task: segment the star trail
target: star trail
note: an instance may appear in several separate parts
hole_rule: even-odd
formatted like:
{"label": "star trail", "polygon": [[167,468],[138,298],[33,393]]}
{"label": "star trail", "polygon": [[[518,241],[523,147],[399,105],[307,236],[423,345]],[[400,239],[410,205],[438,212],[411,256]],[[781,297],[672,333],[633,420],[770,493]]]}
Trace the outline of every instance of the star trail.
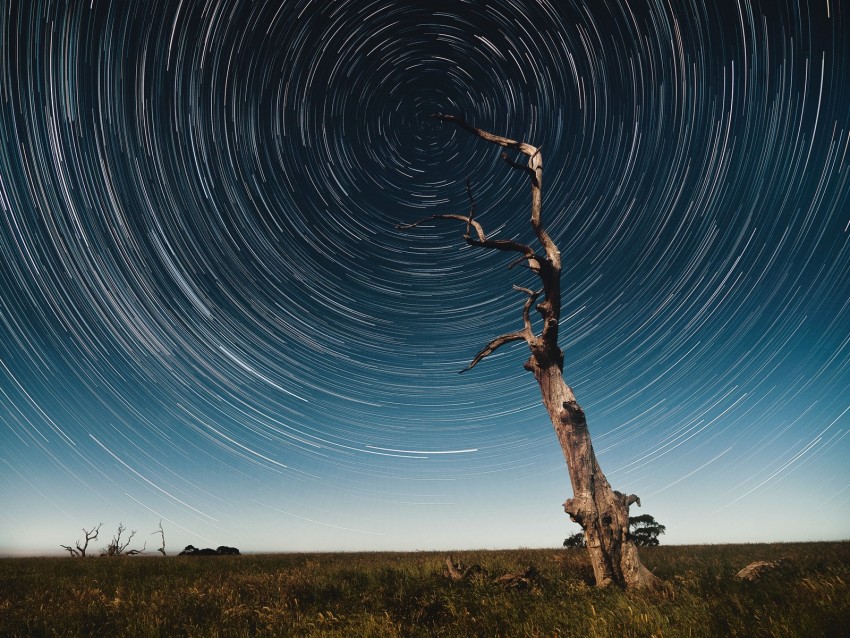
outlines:
{"label": "star trail", "polygon": [[694,0],[450,0],[410,3],[397,0],[152,0],[141,2],[6,0],[0,26],[0,553],[51,553],[93,523],[152,531],[162,519],[170,550],[190,543],[238,545],[243,551],[557,546],[573,529],[560,504],[571,494],[565,465],[521,346],[506,346],[465,375],[457,374],[492,337],[520,328],[523,297],[511,287],[532,285],[532,274],[506,269],[511,257],[465,245],[462,224],[439,220],[412,230],[395,227],[435,213],[466,213],[468,178],[480,221],[491,236],[530,242],[528,181],[499,159],[499,150],[428,114],[453,113],[486,130],[543,147],[543,219],[564,258],[562,327],[566,377],[586,413],[600,462],[614,488],[641,496],[644,510],[667,525],[667,543],[832,539],[850,536],[850,211],[850,28],[846,3],[824,0],[698,2]]}

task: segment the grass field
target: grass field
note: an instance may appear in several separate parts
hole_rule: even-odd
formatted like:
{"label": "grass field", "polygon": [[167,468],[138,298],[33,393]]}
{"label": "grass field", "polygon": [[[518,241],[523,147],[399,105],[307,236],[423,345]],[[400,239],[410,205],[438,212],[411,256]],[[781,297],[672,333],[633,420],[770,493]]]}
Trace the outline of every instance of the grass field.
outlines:
{"label": "grass field", "polygon": [[[660,591],[629,593],[614,589],[598,590],[590,586],[593,577],[584,550],[523,550],[452,553],[456,561],[481,565],[486,571],[456,582],[444,576],[446,553],[283,554],[227,557],[15,558],[0,559],[0,636],[489,636],[667,636],[831,636],[850,637],[850,542],[833,543],[695,546],[665,546],[640,550],[644,563],[666,582]],[[792,565],[781,573],[753,584],[733,578],[750,561],[788,557]],[[507,588],[495,582],[499,575],[520,570],[532,564],[540,575],[525,589]]]}

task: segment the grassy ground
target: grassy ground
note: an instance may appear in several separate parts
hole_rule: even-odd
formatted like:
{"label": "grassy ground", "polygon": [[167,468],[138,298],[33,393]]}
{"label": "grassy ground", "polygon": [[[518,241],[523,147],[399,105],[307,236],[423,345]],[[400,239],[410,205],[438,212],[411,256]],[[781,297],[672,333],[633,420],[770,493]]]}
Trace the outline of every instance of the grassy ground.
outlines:
{"label": "grassy ground", "polygon": [[[668,546],[640,550],[644,562],[667,583],[660,591],[631,593],[592,588],[592,573],[584,550],[524,550],[454,553],[455,560],[483,566],[487,571],[456,582],[444,576],[446,553],[309,554],[215,557],[32,558],[0,560],[0,636],[469,636],[660,636],[850,636],[850,542],[768,545]],[[733,574],[753,560],[790,557],[791,569],[758,583],[740,582]],[[533,564],[540,574],[530,589],[508,589],[495,582],[495,576],[520,570]]]}

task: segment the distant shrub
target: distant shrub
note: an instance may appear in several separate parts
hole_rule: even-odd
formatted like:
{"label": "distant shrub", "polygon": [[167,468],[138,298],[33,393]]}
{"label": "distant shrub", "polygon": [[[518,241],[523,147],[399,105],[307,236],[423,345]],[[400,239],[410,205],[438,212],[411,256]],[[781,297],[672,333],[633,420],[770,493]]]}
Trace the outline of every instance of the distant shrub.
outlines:
{"label": "distant shrub", "polygon": [[188,545],[184,550],[179,553],[179,556],[206,556],[229,555],[240,555],[240,550],[234,547],[220,546],[216,549],[207,548],[201,549],[197,548],[192,545]]}
{"label": "distant shrub", "polygon": [[564,540],[563,546],[567,548],[582,548],[586,546],[585,540],[583,532],[577,532]]}

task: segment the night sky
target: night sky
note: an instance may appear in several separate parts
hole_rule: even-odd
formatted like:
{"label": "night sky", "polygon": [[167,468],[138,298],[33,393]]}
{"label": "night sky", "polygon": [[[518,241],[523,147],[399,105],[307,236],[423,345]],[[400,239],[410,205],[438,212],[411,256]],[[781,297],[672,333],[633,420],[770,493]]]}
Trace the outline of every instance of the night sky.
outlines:
{"label": "night sky", "polygon": [[641,496],[643,509],[668,527],[664,544],[850,538],[850,7],[842,0],[529,0],[406,2],[399,0],[180,0],[110,1],[4,0],[0,29],[0,553],[49,553],[81,537],[81,528],[104,522],[98,551],[121,521],[152,549],[161,519],[169,552],[195,546],[235,545],[244,551],[555,547],[577,529],[560,505],[571,495],[566,467],[534,379],[524,368],[525,344],[506,346],[464,375],[457,374],[492,337],[520,328],[523,297],[511,285],[535,285],[530,272],[506,267],[515,256],[466,246],[461,222],[439,221],[404,231],[394,227],[436,213],[467,213],[469,179],[479,219],[490,235],[530,242],[528,178],[499,160],[500,149],[428,114],[460,115],[476,126],[543,147],[543,220],[564,255],[562,341],[566,376],[586,414],[599,460],[614,488]]}

